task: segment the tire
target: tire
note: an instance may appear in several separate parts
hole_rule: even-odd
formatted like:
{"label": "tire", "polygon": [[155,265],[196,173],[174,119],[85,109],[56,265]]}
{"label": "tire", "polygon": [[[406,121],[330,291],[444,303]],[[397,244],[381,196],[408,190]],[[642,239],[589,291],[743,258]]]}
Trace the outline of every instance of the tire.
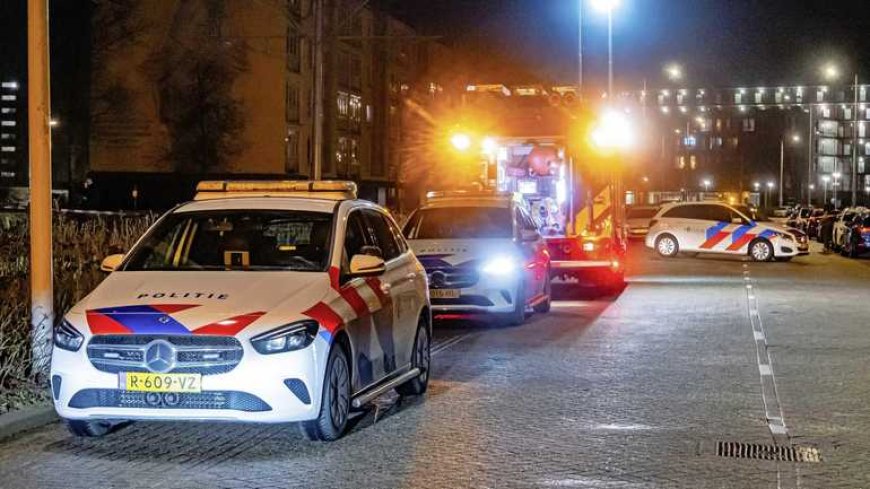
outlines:
{"label": "tire", "polygon": [[752,242],[749,247],[748,254],[755,262],[763,262],[772,261],[774,258],[774,249],[770,242],[766,240],[761,239]]}
{"label": "tire", "polygon": [[421,368],[421,374],[405,383],[396,387],[396,391],[403,396],[415,396],[424,394],[427,390],[428,384],[431,361],[431,343],[429,329],[424,318],[420,318],[414,344],[412,360],[411,364],[413,368]]}
{"label": "tire", "polygon": [[544,289],[544,293],[546,296],[546,300],[535,305],[533,309],[537,313],[548,313],[551,309],[552,295],[552,291],[551,280],[548,273]]}
{"label": "tire", "polygon": [[523,324],[526,318],[526,302],[525,285],[523,281],[520,281],[517,293],[515,296],[514,305],[514,310],[511,312],[504,315],[503,321],[506,325],[513,326],[517,326]]}
{"label": "tire", "polygon": [[351,378],[348,363],[348,355],[341,343],[336,343],[330,351],[323,384],[321,408],[317,419],[302,423],[303,434],[311,441],[334,441],[341,437],[346,430],[351,404]]}
{"label": "tire", "polygon": [[659,255],[665,258],[671,258],[676,257],[679,252],[679,245],[677,240],[672,234],[663,234],[656,239],[655,244],[655,248]]}
{"label": "tire", "polygon": [[111,422],[103,420],[76,420],[66,419],[65,423],[70,433],[78,437],[102,437],[108,434],[112,431],[114,426]]}

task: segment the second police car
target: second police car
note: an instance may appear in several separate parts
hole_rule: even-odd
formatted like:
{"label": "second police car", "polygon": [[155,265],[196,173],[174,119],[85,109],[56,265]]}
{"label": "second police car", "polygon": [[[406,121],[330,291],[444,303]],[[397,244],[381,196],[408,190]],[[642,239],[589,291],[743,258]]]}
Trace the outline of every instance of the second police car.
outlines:
{"label": "second police car", "polygon": [[89,295],[72,308],[55,329],[50,381],[55,408],[75,435],[103,436],[122,420],[227,420],[249,422],[301,422],[305,433],[312,439],[334,440],[344,433],[350,410],[395,387],[401,394],[421,394],[427,390],[430,361],[431,320],[425,273],[390,216],[375,204],[355,199],[356,185],[348,182],[202,182],[195,201],[178,206],[159,219],[127,254],[106,257],[102,268],[113,272]]}
{"label": "second police car", "polygon": [[430,192],[426,203],[412,214],[404,227],[404,233],[415,253],[424,266],[428,275],[433,313],[447,314],[458,313],[492,314],[511,324],[521,324],[530,310],[543,313],[549,311],[551,300],[550,267],[549,253],[535,223],[521,203],[508,192]]}
{"label": "second police car", "polygon": [[786,229],[767,222],[757,222],[744,215],[732,206],[716,202],[689,202],[664,205],[653,218],[645,242],[646,246],[655,250],[663,257],[674,257],[681,251],[700,253],[719,253],[741,255],[749,255],[754,261],[789,260],[796,256],[809,253],[805,236],[801,241]]}

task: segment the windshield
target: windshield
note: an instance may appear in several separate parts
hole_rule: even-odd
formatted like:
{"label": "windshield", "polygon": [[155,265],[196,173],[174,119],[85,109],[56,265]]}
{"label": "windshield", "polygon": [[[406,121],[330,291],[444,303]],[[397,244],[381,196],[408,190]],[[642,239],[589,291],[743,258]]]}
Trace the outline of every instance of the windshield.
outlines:
{"label": "windshield", "polygon": [[487,207],[446,207],[438,208],[422,209],[416,212],[405,226],[404,233],[407,239],[460,239],[483,238],[513,238],[512,220],[509,208]]}
{"label": "windshield", "polygon": [[627,208],[627,219],[651,219],[658,212],[658,208]]}
{"label": "windshield", "polygon": [[169,215],[158,223],[138,246],[132,250],[123,270],[128,271],[171,270],[268,270],[323,271],[327,268],[331,240],[332,214],[302,211],[234,210],[230,211],[178,213]]}
{"label": "windshield", "polygon": [[811,210],[805,208],[800,210],[800,217],[803,218],[809,217]]}

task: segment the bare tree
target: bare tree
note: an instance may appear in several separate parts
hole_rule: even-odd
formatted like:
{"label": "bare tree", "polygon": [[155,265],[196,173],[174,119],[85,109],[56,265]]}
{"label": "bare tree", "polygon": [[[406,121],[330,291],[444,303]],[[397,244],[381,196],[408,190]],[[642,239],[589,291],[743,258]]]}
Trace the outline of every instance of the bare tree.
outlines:
{"label": "bare tree", "polygon": [[189,0],[175,12],[170,36],[171,40],[153,52],[150,62],[157,95],[159,118],[168,130],[169,144],[164,156],[178,172],[204,173],[224,169],[228,162],[243,149],[244,112],[242,102],[232,95],[232,87],[238,76],[248,68],[245,44],[243,40],[226,38],[223,34],[222,24],[225,17],[225,0]]}

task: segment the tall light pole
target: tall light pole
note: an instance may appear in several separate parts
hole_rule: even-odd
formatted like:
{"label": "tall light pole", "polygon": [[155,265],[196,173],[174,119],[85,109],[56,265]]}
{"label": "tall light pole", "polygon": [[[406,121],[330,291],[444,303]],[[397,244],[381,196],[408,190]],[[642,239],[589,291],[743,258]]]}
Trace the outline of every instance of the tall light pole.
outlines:
{"label": "tall light pole", "polygon": [[314,0],[315,27],[314,54],[314,84],[313,88],[314,110],[313,144],[314,148],[312,176],[312,180],[320,180],[322,176],[322,168],[324,137],[324,94],[325,90],[324,79],[324,0]]}
{"label": "tall light pole", "polygon": [[832,185],[833,187],[833,197],[835,208],[838,201],[838,190],[839,180],[842,175],[840,172],[833,172],[832,176],[834,180]]}
{"label": "tall light pole", "polygon": [[607,14],[608,28],[608,91],[607,93],[608,99],[612,99],[613,93],[613,38],[612,34],[613,28],[612,24],[613,16],[613,12],[619,5],[620,0],[592,0],[594,5],[597,9],[606,13]]}
{"label": "tall light pole", "polygon": [[[783,207],[784,203],[783,191],[784,169],[785,138],[784,136],[781,136],[780,141],[780,161],[779,184],[779,196],[778,203],[779,207]],[[791,135],[791,140],[794,144],[800,142],[800,137],[796,134]]]}
{"label": "tall light pole", "polygon": [[[854,82],[852,86],[853,92],[853,105],[852,109],[853,117],[852,140],[851,171],[850,185],[852,205],[856,205],[857,199],[857,171],[858,149],[858,135],[859,87],[859,77],[857,71],[854,75]],[[839,77],[840,71],[834,64],[829,64],[823,67],[823,74],[826,79],[833,80]],[[836,187],[837,183],[835,178],[834,188],[836,201]]]}
{"label": "tall light pole", "polygon": [[822,176],[824,191],[823,196],[824,200],[823,204],[826,205],[828,204],[827,200],[827,196],[828,184],[830,181],[830,176],[826,175]]}
{"label": "tall light pole", "polygon": [[767,189],[765,193],[765,207],[768,208],[770,207],[770,193],[774,187],[775,186],[774,182],[770,181],[768,182],[767,183]]}
{"label": "tall light pole", "polygon": [[33,370],[48,375],[54,317],[53,300],[52,240],[51,149],[48,14],[48,0],[28,0],[27,5],[28,100],[30,195],[29,221],[30,229],[31,341]]}

